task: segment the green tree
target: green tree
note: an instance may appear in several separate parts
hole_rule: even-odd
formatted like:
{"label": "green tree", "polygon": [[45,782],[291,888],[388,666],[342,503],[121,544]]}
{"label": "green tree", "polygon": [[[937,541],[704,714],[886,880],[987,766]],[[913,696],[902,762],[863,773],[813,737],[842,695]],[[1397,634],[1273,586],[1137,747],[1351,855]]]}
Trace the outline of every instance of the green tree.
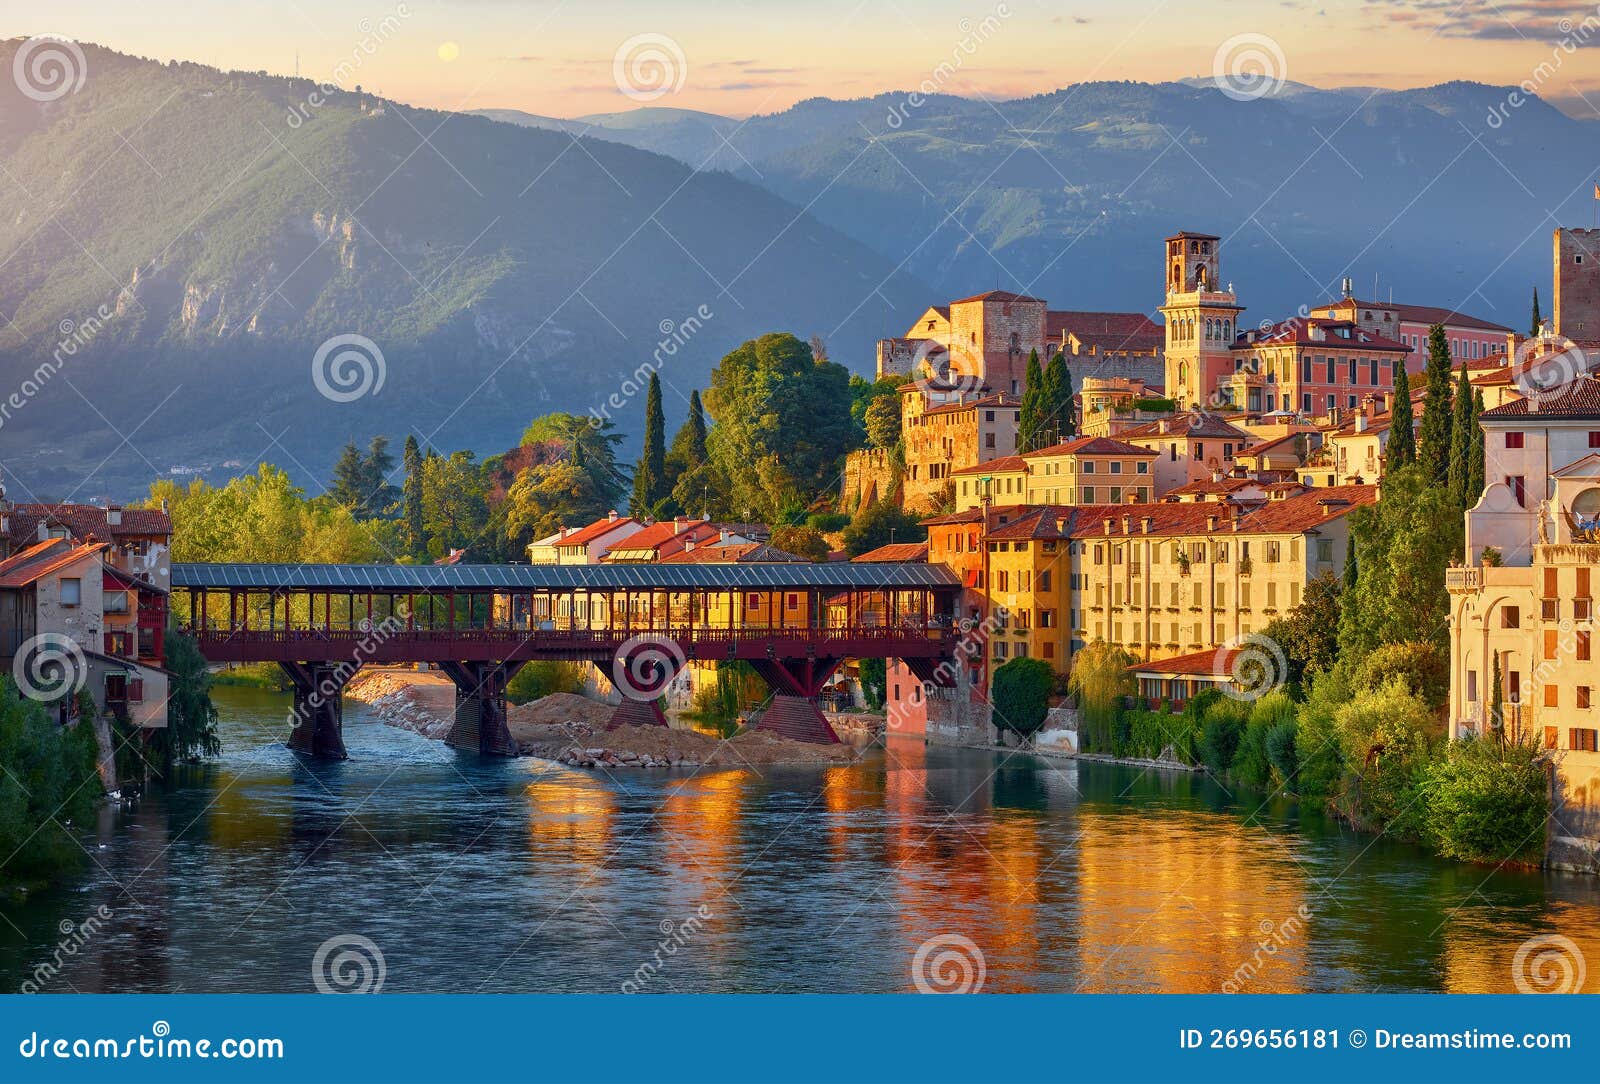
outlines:
{"label": "green tree", "polygon": [[524,559],[527,545],[536,539],[549,536],[562,527],[587,524],[606,515],[610,509],[609,496],[598,489],[591,474],[569,460],[524,467],[515,478],[497,512],[500,518],[499,528],[507,555]]}
{"label": "green tree", "polygon": [[151,749],[168,775],[174,762],[202,756],[215,756],[222,750],[217,730],[218,712],[210,697],[211,680],[206,659],[202,656],[194,637],[167,628],[164,633],[164,656],[168,677],[167,727],[151,731]]}
{"label": "green tree", "polygon": [[1395,378],[1394,395],[1389,436],[1385,451],[1387,469],[1392,470],[1410,465],[1416,460],[1416,449],[1413,422],[1413,414],[1408,373],[1402,360],[1398,367]]}
{"label": "green tree", "polygon": [[1041,425],[1045,440],[1066,441],[1072,439],[1076,432],[1073,402],[1074,395],[1071,374],[1063,355],[1059,352],[1054,355],[1045,371],[1043,385],[1046,408],[1041,419]]}
{"label": "green tree", "polygon": [[554,412],[535,419],[525,430],[519,443],[525,445],[556,441],[565,451],[568,461],[584,470],[588,474],[595,491],[601,494],[607,510],[618,505],[620,498],[630,489],[630,478],[616,461],[616,448],[623,440],[608,419],[596,424],[594,419],[563,412]]}
{"label": "green tree", "polygon": [[1419,465],[1388,472],[1381,502],[1356,508],[1350,515],[1350,528],[1360,553],[1360,570],[1353,593],[1341,599],[1339,644],[1341,657],[1358,658],[1385,643],[1428,641],[1444,648],[1448,643],[1449,599],[1444,587],[1444,568],[1462,549],[1463,516],[1446,491],[1425,477]]}
{"label": "green tree", "polygon": [[910,543],[926,541],[927,532],[918,519],[904,511],[890,501],[885,500],[874,503],[855,517],[842,533],[848,556],[855,557],[891,543]]}
{"label": "green tree", "polygon": [[678,480],[685,472],[701,465],[706,461],[707,427],[698,390],[691,390],[687,418],[675,435],[665,460],[669,492],[675,487]]}
{"label": "green tree", "polygon": [[1530,338],[1538,337],[1541,333],[1543,322],[1540,305],[1538,290],[1535,286],[1533,290],[1530,324],[1528,334]]}
{"label": "green tree", "polygon": [[1402,837],[1420,837],[1425,810],[1423,799],[1437,724],[1433,710],[1397,681],[1376,689],[1358,690],[1333,714],[1343,761],[1351,775],[1335,799],[1335,808],[1354,825],[1364,830],[1384,830]]}
{"label": "green tree", "polygon": [[1451,433],[1451,451],[1448,470],[1448,485],[1452,500],[1463,510],[1470,508],[1481,494],[1470,492],[1472,465],[1472,445],[1476,429],[1474,423],[1474,402],[1466,365],[1461,368],[1453,400],[1453,415]]}
{"label": "green tree", "polygon": [[1485,486],[1485,434],[1481,426],[1481,419],[1484,409],[1482,390],[1477,390],[1474,395],[1472,416],[1470,428],[1469,461],[1467,491],[1470,503],[1469,507],[1474,506],[1482,496]]}
{"label": "green tree", "polygon": [[1023,738],[1031,737],[1043,724],[1048,712],[1048,698],[1055,684],[1055,674],[1050,664],[1041,659],[1029,657],[1012,658],[993,671],[991,693],[992,717],[996,727],[1014,732]]}
{"label": "green tree", "polygon": [[1451,358],[1449,343],[1444,325],[1434,325],[1429,334],[1429,353],[1426,371],[1427,388],[1424,400],[1422,420],[1417,443],[1417,460],[1429,481],[1436,484],[1447,484],[1452,443],[1451,434],[1452,418]]}
{"label": "green tree", "polygon": [[1125,650],[1101,640],[1094,640],[1073,656],[1069,687],[1078,708],[1080,723],[1080,743],[1086,752],[1115,753],[1115,726],[1125,698],[1134,695],[1136,686],[1129,668],[1137,661]]}
{"label": "green tree", "polygon": [[66,727],[58,725],[42,703],[22,698],[8,673],[0,679],[0,764],[6,769],[0,773],[0,854],[4,854],[3,881],[14,884],[36,877],[47,878],[77,867],[84,853],[73,834],[90,827],[103,791],[98,774],[98,751],[93,729],[85,720]]}
{"label": "green tree", "polygon": [[1356,541],[1352,533],[1348,539],[1346,547],[1346,555],[1343,569],[1341,590],[1349,590],[1355,586],[1358,578],[1359,572]]}
{"label": "green tree", "polygon": [[1535,864],[1543,852],[1546,822],[1549,815],[1549,791],[1544,754],[1532,743],[1513,743],[1504,747],[1489,741],[1471,740],[1450,743],[1443,758],[1436,758],[1427,772],[1425,784],[1427,799],[1424,827],[1429,842],[1443,856],[1467,861],[1498,864],[1513,861]]}
{"label": "green tree", "polygon": [[342,449],[333,469],[331,481],[327,493],[337,503],[355,514],[363,507],[365,478],[363,457],[355,441],[351,439]]}
{"label": "green tree", "polygon": [[1449,659],[1434,642],[1402,642],[1385,644],[1362,656],[1354,666],[1351,684],[1355,690],[1376,690],[1395,682],[1423,700],[1433,709],[1442,708],[1449,697]]}
{"label": "green tree", "polygon": [[880,657],[869,657],[858,661],[858,676],[868,708],[872,711],[881,711],[886,701],[886,660]]}
{"label": "green tree", "polygon": [[659,507],[670,495],[665,462],[665,424],[659,375],[655,372],[651,372],[647,392],[643,451],[634,472],[632,498],[629,506],[632,514],[639,517],[655,517],[661,511]]}
{"label": "green tree", "polygon": [[873,447],[887,451],[893,449],[901,440],[901,411],[897,396],[880,396],[872,399],[865,414],[865,423],[869,442]]}
{"label": "green tree", "polygon": [[1288,679],[1299,685],[1307,674],[1330,669],[1338,659],[1338,635],[1340,624],[1342,584],[1329,572],[1323,572],[1309,582],[1300,604],[1283,617],[1270,623],[1261,633],[1279,645],[1289,666]]}
{"label": "green tree", "polygon": [[436,558],[479,541],[487,522],[486,484],[481,468],[472,452],[463,450],[452,453],[449,457],[433,456],[425,460],[423,471],[423,509],[425,530],[430,540],[430,554]]}
{"label": "green tree", "polygon": [[819,495],[835,487],[840,460],[852,437],[848,373],[841,365],[814,360],[811,349],[791,334],[773,333],[746,342],[724,357],[711,376],[704,402],[715,423],[707,438],[708,456],[728,485],[727,499],[739,514],[773,521],[787,508],[808,506]]}
{"label": "green tree", "polygon": [[362,463],[362,476],[363,498],[357,514],[359,518],[372,518],[391,514],[391,510],[400,497],[399,491],[388,481],[395,468],[394,458],[388,450],[389,440],[382,434],[372,437]]}
{"label": "green tree", "polygon": [[1024,386],[1018,415],[1017,446],[1019,452],[1033,451],[1042,446],[1040,440],[1044,416],[1049,409],[1044,386],[1044,377],[1037,349],[1030,352],[1025,372]]}
{"label": "green tree", "polygon": [[415,558],[423,556],[427,550],[427,538],[424,524],[423,507],[422,470],[423,458],[416,436],[408,435],[403,449],[404,485],[404,516],[406,527],[406,548],[409,555]]}
{"label": "green tree", "polygon": [[801,525],[799,526],[781,526],[773,529],[771,535],[771,545],[775,548],[817,562],[826,561],[830,547],[820,531],[813,527]]}

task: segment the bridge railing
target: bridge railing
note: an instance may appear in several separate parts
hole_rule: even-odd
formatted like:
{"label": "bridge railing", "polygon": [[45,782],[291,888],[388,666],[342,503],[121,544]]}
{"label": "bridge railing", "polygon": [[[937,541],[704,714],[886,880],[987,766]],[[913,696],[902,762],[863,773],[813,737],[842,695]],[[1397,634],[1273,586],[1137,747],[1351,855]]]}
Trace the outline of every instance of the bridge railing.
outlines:
{"label": "bridge railing", "polygon": [[948,626],[921,627],[914,624],[810,627],[703,628],[699,627],[627,628],[596,630],[572,629],[469,629],[389,628],[377,623],[370,629],[254,629],[211,627],[185,630],[204,642],[276,644],[326,643],[351,644],[409,641],[419,643],[499,643],[522,641],[597,646],[617,645],[637,636],[656,636],[688,643],[728,643],[772,639],[826,642],[834,640],[902,641],[911,640],[941,642],[953,636]]}

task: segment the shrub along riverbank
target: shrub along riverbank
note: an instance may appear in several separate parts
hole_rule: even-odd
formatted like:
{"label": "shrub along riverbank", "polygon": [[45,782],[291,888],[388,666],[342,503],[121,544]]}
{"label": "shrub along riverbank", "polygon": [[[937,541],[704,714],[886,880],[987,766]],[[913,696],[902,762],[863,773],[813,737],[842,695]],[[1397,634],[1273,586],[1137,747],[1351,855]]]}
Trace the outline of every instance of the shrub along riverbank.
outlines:
{"label": "shrub along riverbank", "polygon": [[[1370,657],[1354,674],[1343,664],[1314,676],[1303,702],[1282,687],[1253,700],[1234,699],[1214,690],[1197,695],[1178,712],[1146,709],[1122,687],[1092,698],[1080,691],[1079,741],[1083,751],[1130,758],[1165,759],[1203,768],[1226,785],[1296,795],[1302,802],[1326,809],[1355,828],[1418,842],[1442,856],[1475,862],[1537,864],[1543,852],[1549,796],[1545,753],[1532,743],[1491,738],[1451,741],[1418,676],[1434,662],[1423,645],[1395,645]],[[1391,666],[1398,656],[1421,663],[1421,669]]]}
{"label": "shrub along riverbank", "polygon": [[6,769],[0,773],[0,892],[23,892],[79,865],[85,852],[73,836],[89,823],[104,792],[98,772],[98,750],[93,728],[86,720],[64,728],[53,719],[45,705],[21,696],[9,675],[0,677],[0,763]]}

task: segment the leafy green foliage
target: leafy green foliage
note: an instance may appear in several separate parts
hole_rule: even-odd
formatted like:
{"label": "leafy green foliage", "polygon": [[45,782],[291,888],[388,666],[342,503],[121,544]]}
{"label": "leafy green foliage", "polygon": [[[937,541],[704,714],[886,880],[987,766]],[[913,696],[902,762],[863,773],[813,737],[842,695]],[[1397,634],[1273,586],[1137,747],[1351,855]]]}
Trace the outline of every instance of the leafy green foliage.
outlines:
{"label": "leafy green foliage", "polygon": [[511,704],[525,704],[556,693],[580,694],[584,691],[587,665],[579,662],[542,660],[525,664],[506,686],[506,697]]}
{"label": "leafy green foliage", "polygon": [[1448,338],[1443,324],[1431,327],[1428,343],[1429,353],[1426,370],[1427,388],[1417,446],[1417,461],[1430,483],[1443,484],[1448,482],[1450,457],[1452,448],[1452,415],[1451,358]]}
{"label": "leafy green foliage", "polygon": [[887,685],[886,678],[886,660],[882,658],[864,658],[858,662],[858,676],[867,705],[871,711],[881,711],[885,705]]}
{"label": "leafy green foliage", "polygon": [[675,489],[679,480],[685,473],[703,465],[707,457],[706,443],[707,437],[707,427],[698,388],[690,391],[687,417],[675,435],[672,444],[665,457],[665,467],[668,493],[676,497]]}
{"label": "leafy green foliage", "polygon": [[169,628],[164,632],[164,654],[169,675],[167,727],[151,731],[150,747],[160,763],[167,767],[175,762],[201,756],[215,756],[222,750],[217,731],[218,712],[210,697],[211,681],[206,661],[193,637]]}
{"label": "leafy green foliage", "polygon": [[1243,738],[1250,711],[1248,703],[1224,697],[1220,697],[1203,707],[1201,717],[1201,731],[1197,749],[1198,758],[1212,773],[1220,776],[1226,772],[1233,763]]}
{"label": "leafy green foliage", "polygon": [[660,504],[670,497],[671,491],[666,466],[665,424],[659,375],[652,370],[647,387],[643,450],[634,472],[630,510],[633,515],[641,517],[654,517],[663,510]]}
{"label": "leafy green foliage", "polygon": [[816,496],[833,488],[841,458],[849,445],[852,428],[848,374],[841,365],[814,359],[811,348],[791,334],[773,333],[746,342],[725,356],[712,374],[704,402],[715,423],[707,438],[708,456],[727,483],[727,499],[740,515],[775,522],[785,508],[809,506]]}
{"label": "leafy green foliage", "polygon": [[43,705],[21,697],[9,675],[0,678],[0,764],[6,766],[0,780],[0,882],[16,883],[31,878],[46,878],[77,867],[84,853],[70,834],[87,826],[103,792],[97,770],[98,751],[92,727],[86,720],[66,729],[54,722]]}
{"label": "leafy green foliage", "polygon": [[809,515],[806,519],[806,525],[824,534],[841,530],[850,524],[850,516],[844,513],[820,512]]}
{"label": "leafy green foliage", "polygon": [[1033,349],[1030,353],[1025,372],[1024,386],[1018,416],[1017,447],[1020,452],[1033,451],[1043,446],[1040,442],[1041,419],[1050,410],[1044,386],[1044,377],[1037,349]]}
{"label": "leafy green foliage", "polygon": [[1117,744],[1115,730],[1124,699],[1136,693],[1135,681],[1127,668],[1137,661],[1124,649],[1096,639],[1073,656],[1068,688],[1077,705],[1081,745],[1088,751],[1114,752]]}
{"label": "leafy green foliage", "polygon": [[1039,421],[1039,440],[1063,441],[1070,440],[1076,432],[1076,426],[1073,401],[1074,396],[1071,373],[1062,354],[1057,352],[1052,358],[1044,373],[1042,392],[1042,411]]}
{"label": "leafy green foliage", "polygon": [[1470,740],[1452,743],[1444,756],[1434,761],[1426,774],[1427,807],[1422,823],[1428,839],[1442,856],[1494,864],[1509,861],[1536,862],[1542,852],[1549,807],[1548,763],[1536,747],[1526,743],[1501,744],[1492,740]]}
{"label": "leafy green foliage", "polygon": [[1472,456],[1472,444],[1479,434],[1474,417],[1474,400],[1467,367],[1463,364],[1454,394],[1450,455],[1448,469],[1448,485],[1451,498],[1463,511],[1475,504],[1482,492],[1471,492]]}
{"label": "leafy green foliage", "polygon": [[780,550],[818,562],[826,560],[831,548],[819,530],[809,526],[786,526],[773,528],[771,536],[771,545]]}
{"label": "leafy green foliage", "polygon": [[1054,670],[1045,660],[1028,657],[1012,658],[994,670],[992,680],[991,700],[995,725],[1025,738],[1034,733],[1042,726],[1048,711],[1048,698],[1055,685]]}
{"label": "leafy green foliage", "polygon": [[463,450],[446,457],[434,454],[424,458],[422,473],[422,504],[424,528],[429,540],[429,554],[435,558],[444,557],[452,550],[466,548],[481,539],[488,519],[487,488],[481,467],[472,452]]}
{"label": "leafy green foliage", "polygon": [[884,500],[873,504],[858,514],[842,532],[847,554],[853,558],[890,543],[908,543],[925,541],[928,533],[917,518],[888,501]]}
{"label": "leafy green foliage", "polygon": [[1461,511],[1444,488],[1428,480],[1419,466],[1391,471],[1386,475],[1382,501],[1356,509],[1349,519],[1360,557],[1356,587],[1341,602],[1339,642],[1341,655],[1348,658],[1364,654],[1385,643],[1429,641],[1444,649],[1448,642],[1449,599],[1444,586],[1444,570],[1449,561],[1461,552],[1463,527]]}
{"label": "leafy green foliage", "polygon": [[1397,681],[1375,690],[1357,690],[1349,701],[1333,714],[1342,756],[1351,776],[1343,793],[1335,798],[1335,807],[1356,826],[1371,829],[1384,829],[1405,837],[1417,838],[1423,814],[1422,792],[1438,726],[1429,706]]}
{"label": "leafy green foliage", "polygon": [[1340,597],[1344,586],[1329,573],[1323,572],[1308,584],[1300,605],[1284,616],[1273,621],[1261,633],[1279,645],[1289,666],[1288,680],[1297,687],[1304,681],[1306,674],[1331,669],[1338,657],[1338,633],[1340,625]]}
{"label": "leafy green foliage", "polygon": [[1408,372],[1403,364],[1398,367],[1395,379],[1390,434],[1385,450],[1387,468],[1392,471],[1413,464],[1416,458],[1413,413]]}
{"label": "leafy green foliage", "polygon": [[898,397],[880,396],[871,400],[865,412],[865,424],[868,441],[872,447],[887,451],[893,449],[901,441],[901,412]]}
{"label": "leafy green foliage", "polygon": [[1433,642],[1403,642],[1382,645],[1366,655],[1355,665],[1351,686],[1359,691],[1372,691],[1395,682],[1423,700],[1432,709],[1442,708],[1449,697],[1449,665],[1447,656]]}

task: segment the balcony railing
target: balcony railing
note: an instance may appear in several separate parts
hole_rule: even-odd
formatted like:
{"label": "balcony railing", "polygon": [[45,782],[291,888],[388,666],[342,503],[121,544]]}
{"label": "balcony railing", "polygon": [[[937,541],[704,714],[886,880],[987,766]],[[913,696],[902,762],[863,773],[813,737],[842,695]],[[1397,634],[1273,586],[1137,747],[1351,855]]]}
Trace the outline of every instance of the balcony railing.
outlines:
{"label": "balcony railing", "polygon": [[1476,566],[1446,568],[1446,589],[1453,593],[1470,593],[1481,591],[1484,585],[1484,577],[1483,568]]}

